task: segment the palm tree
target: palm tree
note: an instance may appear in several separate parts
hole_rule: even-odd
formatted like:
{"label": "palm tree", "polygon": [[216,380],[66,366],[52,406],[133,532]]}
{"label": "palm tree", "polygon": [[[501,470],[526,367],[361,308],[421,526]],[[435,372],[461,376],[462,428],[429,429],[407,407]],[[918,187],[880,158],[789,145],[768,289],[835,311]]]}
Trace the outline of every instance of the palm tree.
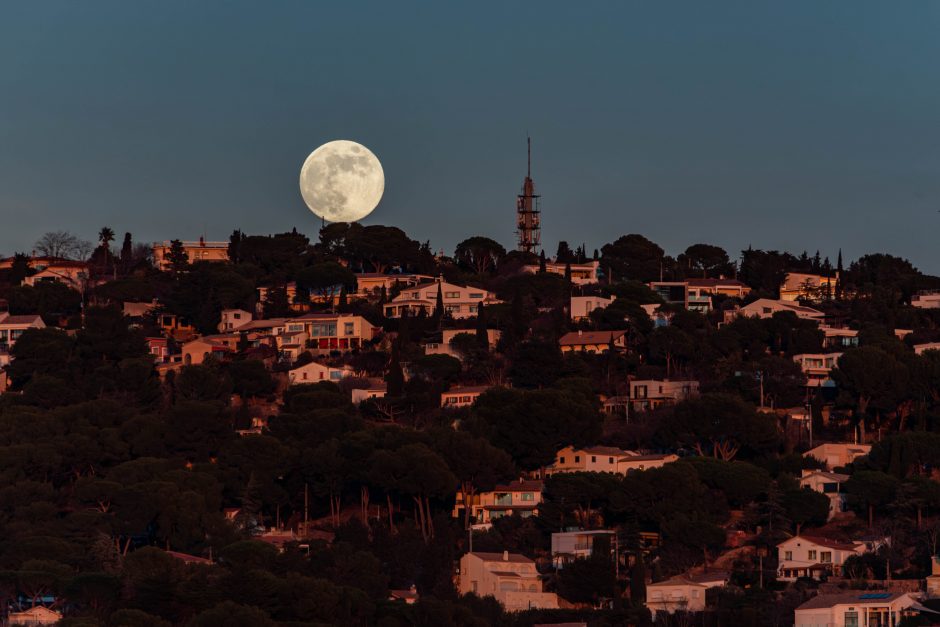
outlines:
{"label": "palm tree", "polygon": [[99,241],[105,248],[109,248],[109,243],[115,239],[115,234],[113,230],[109,227],[103,227],[99,233]]}

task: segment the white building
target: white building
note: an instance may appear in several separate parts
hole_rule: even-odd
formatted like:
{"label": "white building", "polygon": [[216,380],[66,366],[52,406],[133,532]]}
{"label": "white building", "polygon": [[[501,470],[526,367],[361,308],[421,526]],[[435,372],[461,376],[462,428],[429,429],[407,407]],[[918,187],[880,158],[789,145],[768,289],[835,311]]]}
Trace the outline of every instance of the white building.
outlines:
{"label": "white building", "polygon": [[27,329],[38,329],[45,328],[45,324],[40,316],[35,314],[31,315],[11,315],[6,312],[0,312],[0,350],[9,351]]}
{"label": "white building", "polygon": [[830,374],[833,368],[838,365],[838,361],[842,354],[840,351],[835,353],[805,354],[798,354],[793,356],[793,360],[799,365],[806,378],[805,387],[819,387],[832,385]]}
{"label": "white building", "polygon": [[935,309],[940,308],[940,290],[927,290],[916,293],[912,297],[911,305],[918,308],[931,309]]}
{"label": "white building", "polygon": [[845,443],[823,443],[805,452],[803,457],[812,457],[825,464],[828,470],[832,470],[836,468],[843,467],[853,462],[858,458],[867,455],[871,449],[871,444]]}
{"label": "white building", "polygon": [[799,305],[797,303],[779,300],[765,299],[759,299],[738,309],[726,312],[726,322],[730,322],[737,316],[768,318],[779,312],[792,312],[799,318],[820,322],[826,317],[824,313],[815,309]]}
{"label": "white building", "polygon": [[829,498],[830,502],[828,519],[832,519],[838,513],[845,511],[846,505],[846,496],[842,491],[842,485],[849,479],[849,475],[824,471],[803,469],[800,481],[800,486],[823,494]]}
{"label": "white building", "polygon": [[913,346],[916,355],[922,355],[926,352],[932,350],[936,351],[940,351],[940,342],[931,342],[929,343],[917,344]]}
{"label": "white building", "polygon": [[914,615],[923,608],[909,593],[876,591],[853,591],[836,594],[820,594],[797,607],[795,611],[795,627],[897,627],[905,616]]}
{"label": "white building", "polygon": [[[547,273],[555,274],[564,276],[570,267],[570,279],[572,284],[577,285],[584,285],[593,284],[598,282],[598,273],[600,262],[595,260],[584,263],[572,263],[568,264],[554,261],[547,261],[545,265],[545,269]],[[538,273],[540,269],[540,265],[536,264],[530,264],[522,267],[522,271],[533,274]]]}
{"label": "white building", "polygon": [[372,380],[367,387],[361,388],[354,388],[351,392],[351,402],[358,405],[367,400],[385,398],[387,393],[387,384],[381,380]]}
{"label": "white building", "polygon": [[341,368],[335,368],[315,362],[311,362],[302,366],[292,369],[288,373],[289,385],[295,385],[330,381],[336,383],[344,378],[352,375],[352,370],[348,365]]}
{"label": "white building", "polygon": [[252,322],[253,318],[252,314],[247,311],[239,309],[224,309],[221,313],[221,319],[218,328],[220,333],[232,332]]}
{"label": "white building", "polygon": [[658,408],[665,405],[670,405],[699,396],[700,383],[694,380],[634,380],[629,382],[628,395],[629,415]]}
{"label": "white building", "polygon": [[33,627],[57,624],[64,617],[61,613],[43,606],[36,606],[27,610],[19,612],[10,612],[7,617],[4,625],[23,627]]}
{"label": "white building", "polygon": [[488,304],[498,302],[494,294],[481,288],[455,285],[438,278],[432,282],[424,283],[405,289],[389,303],[384,306],[384,315],[389,318],[400,318],[405,312],[415,317],[423,311],[428,316],[432,315],[436,307],[439,291],[442,298],[445,313],[456,319],[475,317],[480,303]]}
{"label": "white building", "polygon": [[869,550],[864,542],[841,542],[815,536],[797,535],[778,544],[778,580],[793,581],[801,577],[809,577],[817,579],[824,575],[839,575],[845,562],[849,557],[865,553]]}
{"label": "white building", "polygon": [[482,386],[466,386],[453,388],[441,394],[441,408],[458,408],[471,406],[475,403],[479,396],[491,387],[484,385]]}
{"label": "white building", "polygon": [[461,558],[458,579],[458,593],[462,595],[472,593],[481,596],[491,596],[501,603],[508,612],[532,609],[555,609],[559,608],[557,594],[543,592],[542,581],[532,560],[524,556],[505,551],[501,553],[484,553],[480,552],[468,553]]}
{"label": "white building", "polygon": [[605,530],[582,530],[552,533],[551,540],[551,548],[553,565],[557,569],[563,568],[567,564],[577,559],[588,558],[593,554],[595,540],[599,537],[606,537],[612,549],[616,531],[603,529]]}
{"label": "white building", "polygon": [[607,472],[624,475],[633,470],[645,470],[659,467],[678,460],[678,456],[673,454],[657,455],[642,455],[635,452],[612,447],[600,446],[577,448],[570,446],[558,451],[555,461],[544,469],[546,477],[553,474],[572,472]]}
{"label": "white building", "polygon": [[710,588],[725,586],[730,578],[728,572],[721,570],[697,570],[673,577],[666,580],[648,585],[646,604],[652,613],[663,612],[673,615],[676,611],[691,612],[697,612],[704,611],[706,607],[706,591]]}
{"label": "white building", "polygon": [[[451,343],[458,335],[469,335],[475,338],[476,334],[476,329],[446,329],[441,332],[441,341],[432,341],[424,344],[424,350],[426,355],[439,354],[444,354],[463,361],[464,357],[459,351],[455,350]],[[501,331],[493,329],[487,329],[487,337],[488,347],[491,351],[500,338]]]}
{"label": "white building", "polygon": [[570,316],[571,320],[576,321],[588,318],[594,310],[607,308],[617,297],[608,298],[598,295],[592,296],[571,296],[570,301]]}

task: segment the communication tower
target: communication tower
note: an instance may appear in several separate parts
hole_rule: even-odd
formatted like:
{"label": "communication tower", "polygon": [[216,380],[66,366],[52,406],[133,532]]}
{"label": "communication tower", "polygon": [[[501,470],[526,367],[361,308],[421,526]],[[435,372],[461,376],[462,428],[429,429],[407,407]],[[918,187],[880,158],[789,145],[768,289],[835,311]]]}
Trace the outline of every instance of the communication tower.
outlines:
{"label": "communication tower", "polygon": [[526,252],[535,252],[540,246],[540,196],[536,194],[533,181],[531,177],[531,140],[527,137],[528,161],[527,175],[524,180],[521,193],[517,197],[517,220],[518,250]]}

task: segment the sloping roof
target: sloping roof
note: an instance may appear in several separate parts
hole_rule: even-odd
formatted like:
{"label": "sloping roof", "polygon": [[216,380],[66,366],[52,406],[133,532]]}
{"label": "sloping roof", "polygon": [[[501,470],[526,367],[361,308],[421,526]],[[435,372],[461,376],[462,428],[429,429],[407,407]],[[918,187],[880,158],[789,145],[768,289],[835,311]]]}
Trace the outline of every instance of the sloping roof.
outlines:
{"label": "sloping roof", "polygon": [[666,459],[670,457],[678,457],[673,454],[659,454],[655,455],[629,455],[620,459],[619,461],[627,462],[640,461],[651,461],[662,460]]}
{"label": "sloping roof", "polygon": [[561,337],[559,341],[560,345],[589,345],[609,343],[613,339],[618,339],[627,333],[624,329],[619,331],[594,331],[570,332]]}
{"label": "sloping roof", "polygon": [[593,446],[577,449],[586,453],[598,455],[628,456],[631,455],[631,451],[621,449],[616,447],[602,446]]}
{"label": "sloping roof", "polygon": [[37,321],[41,321],[41,316],[37,314],[30,314],[26,315],[8,315],[4,317],[0,317],[0,324],[8,325],[15,325],[32,324]]}
{"label": "sloping roof", "polygon": [[487,385],[480,385],[478,386],[467,386],[455,387],[443,393],[444,395],[463,394],[481,394],[492,387]]}
{"label": "sloping roof", "polygon": [[778,546],[798,539],[802,539],[813,544],[836,550],[855,551],[858,547],[858,543],[848,543],[819,536],[814,536],[802,534],[788,539],[778,544]]}
{"label": "sloping roof", "polygon": [[500,484],[495,486],[490,492],[504,492],[527,491],[540,491],[544,489],[544,482],[540,480],[523,480],[519,481],[514,481],[507,484]]}
{"label": "sloping roof", "polygon": [[520,554],[512,553],[508,553],[508,559],[504,559],[505,554],[496,552],[472,552],[470,554],[486,561],[493,561],[517,563],[535,563],[531,559]]}
{"label": "sloping roof", "polygon": [[814,476],[821,476],[833,481],[842,482],[847,482],[851,475],[818,470],[800,477],[801,481]]}
{"label": "sloping roof", "polygon": [[796,608],[798,610],[825,609],[844,604],[872,604],[883,605],[894,601],[908,594],[903,592],[871,591],[856,591],[851,593],[821,594],[816,596]]}

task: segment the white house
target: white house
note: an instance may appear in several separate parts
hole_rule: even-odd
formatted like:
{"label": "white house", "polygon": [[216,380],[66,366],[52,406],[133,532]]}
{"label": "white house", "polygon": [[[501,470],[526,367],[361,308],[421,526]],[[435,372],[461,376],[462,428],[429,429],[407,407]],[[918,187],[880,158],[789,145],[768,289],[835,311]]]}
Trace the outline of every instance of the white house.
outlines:
{"label": "white house", "polygon": [[631,471],[641,471],[655,468],[659,468],[669,463],[675,462],[679,459],[677,455],[673,454],[656,454],[652,455],[637,455],[624,457],[618,460],[617,469],[617,473],[625,475]]}
{"label": "white house", "polygon": [[803,469],[800,481],[800,486],[823,494],[829,498],[830,502],[828,519],[832,519],[838,513],[845,511],[846,496],[842,491],[842,485],[849,479],[849,475],[824,471]]}
{"label": "white house", "polygon": [[354,388],[351,392],[351,402],[358,405],[367,400],[374,399],[385,398],[387,391],[387,384],[381,380],[371,380],[368,386],[363,388]]}
{"label": "white house", "polygon": [[456,319],[475,317],[480,303],[488,304],[498,302],[494,294],[481,288],[456,285],[439,278],[432,282],[424,283],[405,289],[389,303],[384,306],[384,315],[389,318],[399,318],[405,313],[416,316],[422,311],[427,315],[433,314],[437,304],[438,292],[441,294],[445,313]]}
{"label": "white house", "polygon": [[[464,361],[464,355],[455,349],[451,343],[458,335],[469,335],[473,337],[475,342],[476,329],[446,329],[441,332],[441,341],[432,341],[424,344],[424,350],[426,355],[439,354],[445,354],[460,360]],[[487,341],[488,347],[491,351],[498,341],[501,335],[499,330],[491,329],[487,329]]]}
{"label": "white house", "polygon": [[551,549],[553,565],[557,569],[563,568],[567,564],[577,559],[590,557],[593,553],[595,540],[599,537],[606,537],[612,548],[615,534],[613,530],[601,529],[603,530],[582,530],[551,533]]}
{"label": "white house", "polygon": [[19,612],[10,612],[7,617],[5,625],[13,626],[32,627],[57,624],[64,617],[61,613],[43,606],[36,606],[27,610]]}
{"label": "white house", "polygon": [[242,327],[251,322],[253,318],[251,313],[247,311],[239,309],[223,309],[221,313],[221,319],[218,328],[220,333],[232,332]]}
{"label": "white house", "polygon": [[568,446],[558,451],[554,462],[545,469],[546,475],[568,472],[607,472],[616,473],[619,460],[624,457],[638,455],[634,452],[614,447],[598,446],[579,448]]}
{"label": "white house", "polygon": [[729,573],[722,570],[696,570],[648,585],[646,604],[652,613],[663,612],[671,614],[677,611],[694,612],[704,611],[706,607],[706,589],[727,585],[729,578]]}
{"label": "white house", "polygon": [[504,551],[503,553],[485,553],[481,552],[467,553],[461,558],[457,586],[460,595],[472,593],[481,596],[492,596],[503,605],[506,610],[511,612],[532,609],[555,609],[559,607],[557,594],[543,592],[542,581],[533,561],[525,556]]}
{"label": "white house", "polygon": [[666,405],[670,405],[698,396],[700,384],[694,380],[634,380],[629,382],[628,393],[629,415],[650,410]]}
{"label": "white house", "polygon": [[775,313],[789,311],[794,313],[799,318],[821,322],[825,317],[824,313],[815,309],[799,305],[797,303],[780,300],[766,299],[758,299],[753,302],[738,309],[726,312],[726,321],[730,322],[734,317],[741,316],[765,318],[771,318]]}
{"label": "white house", "polygon": [[858,591],[830,594],[818,594],[795,609],[795,627],[897,627],[904,617],[914,615],[923,608],[909,593],[878,591]]}
{"label": "white house", "polygon": [[929,343],[917,344],[913,346],[916,355],[922,355],[926,352],[932,350],[936,351],[940,351],[940,342],[931,342]]}
{"label": "white house", "polygon": [[302,366],[292,369],[288,373],[289,385],[294,385],[312,383],[327,381],[337,382],[348,376],[352,375],[352,368],[348,366],[344,366],[341,368],[335,368],[315,362],[311,362]]}
{"label": "white house", "polygon": [[840,575],[842,567],[849,557],[865,553],[869,550],[864,542],[842,542],[814,536],[797,535],[778,544],[778,580],[793,581],[801,577],[810,577],[818,580],[822,575]]}
{"label": "white house", "polygon": [[[593,260],[583,263],[572,263],[568,264],[554,261],[547,261],[545,265],[545,272],[564,276],[570,270],[570,279],[572,284],[577,285],[584,285],[598,283],[598,273],[600,261]],[[522,267],[522,271],[533,274],[538,273],[540,269],[540,265],[536,264],[529,264]]]}
{"label": "white house", "polygon": [[481,386],[471,386],[455,387],[441,394],[441,408],[455,408],[468,407],[473,405],[482,393],[489,389],[490,386],[483,385]]}
{"label": "white house", "polygon": [[9,350],[26,330],[34,328],[45,328],[45,324],[39,315],[11,315],[6,312],[0,312],[0,349],[5,350]]}
{"label": "white house", "polygon": [[805,387],[818,387],[831,385],[830,372],[838,365],[838,361],[842,354],[840,351],[835,353],[807,354],[798,354],[793,356],[793,361],[799,364],[803,373],[806,377]]}
{"label": "white house", "polygon": [[928,309],[936,309],[940,308],[940,290],[925,290],[917,293],[912,296],[912,301],[911,303],[913,307]]}
{"label": "white house", "polygon": [[854,461],[858,458],[867,455],[871,449],[871,444],[845,443],[823,443],[805,452],[803,457],[812,457],[824,463],[829,470],[846,466]]}
{"label": "white house", "polygon": [[609,298],[598,295],[592,296],[571,296],[570,301],[570,316],[571,320],[576,321],[588,318],[592,312],[598,309],[605,309],[617,298],[613,296]]}

